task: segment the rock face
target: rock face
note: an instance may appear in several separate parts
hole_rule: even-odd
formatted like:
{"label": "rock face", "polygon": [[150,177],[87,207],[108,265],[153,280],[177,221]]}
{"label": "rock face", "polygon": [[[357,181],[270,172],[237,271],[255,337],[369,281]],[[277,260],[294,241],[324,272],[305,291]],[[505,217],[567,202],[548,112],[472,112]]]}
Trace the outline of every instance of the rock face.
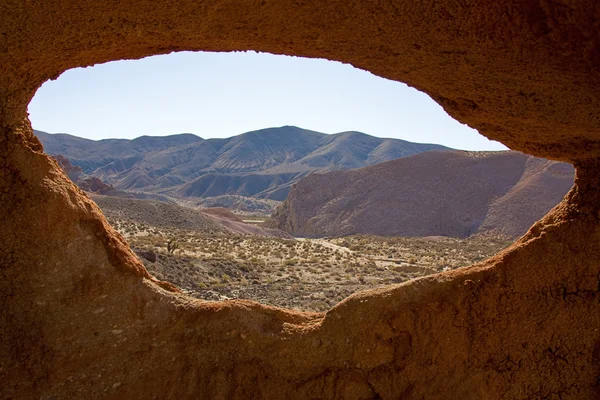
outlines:
{"label": "rock face", "polygon": [[101,194],[107,194],[116,191],[113,186],[105,184],[102,180],[94,176],[86,176],[81,168],[72,164],[67,158],[59,154],[53,157],[58,164],[71,180],[77,184],[80,188],[86,191]]}
{"label": "rock face", "polygon": [[[300,398],[409,399],[552,398],[593,399],[599,397],[600,355],[600,264],[600,117],[600,45],[600,3],[590,0],[456,2],[443,0],[359,2],[237,1],[155,0],[29,2],[6,0],[0,4],[0,344],[0,398]],[[212,303],[193,300],[151,277],[123,240],[107,223],[98,208],[44,152],[27,119],[27,105],[38,86],[68,69],[108,61],[185,50],[245,50],[249,49],[346,61],[384,77],[408,83],[428,93],[454,117],[515,150],[576,164],[576,183],[564,200],[506,251],[478,265],[383,289],[358,293],[323,314],[295,313],[244,301]]]}
{"label": "rock face", "polygon": [[433,151],[360,169],[311,175],[299,181],[293,188],[287,199],[273,215],[273,221],[278,228],[297,236],[339,236],[359,233],[389,236],[441,236],[464,237],[480,233],[490,233],[517,237],[523,235],[533,223],[543,216],[563,198],[573,184],[574,172],[570,164],[541,159],[515,152],[441,152]]}
{"label": "rock face", "polygon": [[61,155],[58,154],[53,157],[62,169],[73,182],[77,182],[82,175],[84,175],[83,170],[79,167],[72,164],[68,159]]}

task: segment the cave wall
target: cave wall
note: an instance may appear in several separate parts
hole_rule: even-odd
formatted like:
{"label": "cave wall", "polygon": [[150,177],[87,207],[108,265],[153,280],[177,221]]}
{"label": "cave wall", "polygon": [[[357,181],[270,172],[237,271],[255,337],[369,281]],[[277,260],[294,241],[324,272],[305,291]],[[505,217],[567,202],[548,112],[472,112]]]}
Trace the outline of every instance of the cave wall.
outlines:
{"label": "cave wall", "polygon": [[[0,398],[463,398],[598,398],[600,394],[600,236],[599,159],[600,4],[592,0],[462,1],[259,1],[226,0],[169,2],[141,0],[35,2],[6,0],[0,4],[0,342]],[[390,79],[400,80],[428,93],[453,117],[516,150],[576,164],[576,184],[564,200],[509,249],[478,265],[382,289],[357,293],[324,314],[297,313],[243,301],[212,303],[187,298],[171,285],[152,279],[121,237],[107,223],[96,205],[64,175],[34,136],[27,115],[27,106],[39,86],[70,68],[184,50],[249,50],[341,60]]]}

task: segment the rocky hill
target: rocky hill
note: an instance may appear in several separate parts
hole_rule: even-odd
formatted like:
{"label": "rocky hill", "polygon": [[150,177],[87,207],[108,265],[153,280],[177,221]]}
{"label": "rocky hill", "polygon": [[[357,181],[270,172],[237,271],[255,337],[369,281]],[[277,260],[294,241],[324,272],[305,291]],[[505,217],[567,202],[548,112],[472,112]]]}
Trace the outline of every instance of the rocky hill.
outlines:
{"label": "rocky hill", "polygon": [[104,183],[102,180],[94,176],[87,176],[79,166],[72,165],[68,159],[59,154],[53,157],[62,169],[72,181],[76,183],[79,187],[88,192],[111,195],[120,195],[121,193],[113,187]]}
{"label": "rocky hill", "polygon": [[392,236],[441,236],[464,237],[480,233],[492,233],[515,237],[525,233],[528,228],[560,201],[573,184],[574,173],[572,165],[537,158],[516,152],[492,152],[432,151],[359,169],[309,175],[294,185],[287,200],[279,207],[273,216],[273,224],[295,236],[317,237],[346,235],[358,233]]}
{"label": "rocky hill", "polygon": [[288,234],[279,230],[245,223],[233,214],[222,209],[212,209],[200,210],[165,202],[150,200],[125,198],[92,194],[90,196],[102,210],[106,217],[113,221],[118,220],[124,220],[161,228],[175,228],[185,230],[191,230],[198,233],[213,235],[227,235],[231,234],[254,235],[281,238],[291,238]]}
{"label": "rocky hill", "polygon": [[184,134],[161,137],[140,137],[132,140],[122,139],[89,140],[65,134],[50,134],[40,131],[35,132],[48,154],[62,156],[81,169],[83,173],[96,177],[120,190],[182,198],[204,198],[235,195],[282,201],[286,198],[292,184],[310,173],[358,168],[435,149],[447,149],[439,145],[414,143],[396,139],[384,139],[357,132],[346,132],[330,135],[290,126],[255,131],[224,139],[204,139],[191,134]]}

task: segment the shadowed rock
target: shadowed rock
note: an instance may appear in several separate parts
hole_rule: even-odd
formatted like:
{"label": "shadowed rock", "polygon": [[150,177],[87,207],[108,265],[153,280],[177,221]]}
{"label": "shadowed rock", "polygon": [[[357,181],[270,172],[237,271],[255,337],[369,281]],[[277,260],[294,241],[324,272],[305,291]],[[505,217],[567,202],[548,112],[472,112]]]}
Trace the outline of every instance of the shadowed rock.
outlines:
{"label": "shadowed rock", "polygon": [[[599,397],[600,255],[600,117],[600,61],[600,3],[591,0],[559,1],[390,1],[264,2],[131,0],[117,2],[29,2],[6,0],[0,4],[0,335],[0,398],[413,398],[556,398],[591,399]],[[505,252],[472,267],[353,296],[323,314],[297,313],[246,302],[207,303],[184,297],[173,286],[152,279],[121,237],[106,222],[97,206],[66,177],[35,137],[27,117],[27,106],[39,85],[68,69],[108,61],[185,50],[250,50],[335,59],[417,87],[439,102],[452,116],[515,150],[576,164],[576,183],[564,200]]]}

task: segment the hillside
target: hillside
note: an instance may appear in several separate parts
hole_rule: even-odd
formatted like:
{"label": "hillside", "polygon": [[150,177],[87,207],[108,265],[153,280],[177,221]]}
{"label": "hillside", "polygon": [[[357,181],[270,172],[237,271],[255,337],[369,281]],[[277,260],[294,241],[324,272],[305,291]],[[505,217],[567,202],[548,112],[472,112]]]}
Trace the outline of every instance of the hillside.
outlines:
{"label": "hillside", "polygon": [[289,238],[288,234],[276,229],[262,227],[244,223],[232,214],[225,212],[221,209],[215,209],[199,210],[186,207],[175,204],[152,200],[130,199],[94,194],[89,195],[97,204],[108,219],[114,224],[114,221],[127,221],[159,228],[173,228],[181,230],[187,230],[206,235],[229,235],[233,234],[250,235],[279,238]]}
{"label": "hillside", "polygon": [[516,152],[449,152],[431,151],[359,169],[309,175],[294,185],[288,198],[273,215],[273,225],[296,236],[316,237],[348,235],[357,233],[390,236],[447,236],[464,238],[477,233],[493,233],[515,237],[525,233],[528,228],[560,201],[573,184],[573,169],[571,165],[537,158]]}
{"label": "hillside", "polygon": [[246,133],[226,139],[203,139],[190,133],[161,137],[142,137],[131,140],[123,139],[107,139],[95,141],[64,134],[50,134],[40,131],[35,132],[49,155],[62,155],[89,176],[94,176],[118,190],[164,195],[179,198],[204,198],[235,195],[282,201],[286,198],[292,184],[312,172],[323,172],[359,168],[426,151],[447,149],[439,145],[414,143],[396,139],[384,139],[357,132],[346,132],[330,135],[290,126],[271,128]]}

